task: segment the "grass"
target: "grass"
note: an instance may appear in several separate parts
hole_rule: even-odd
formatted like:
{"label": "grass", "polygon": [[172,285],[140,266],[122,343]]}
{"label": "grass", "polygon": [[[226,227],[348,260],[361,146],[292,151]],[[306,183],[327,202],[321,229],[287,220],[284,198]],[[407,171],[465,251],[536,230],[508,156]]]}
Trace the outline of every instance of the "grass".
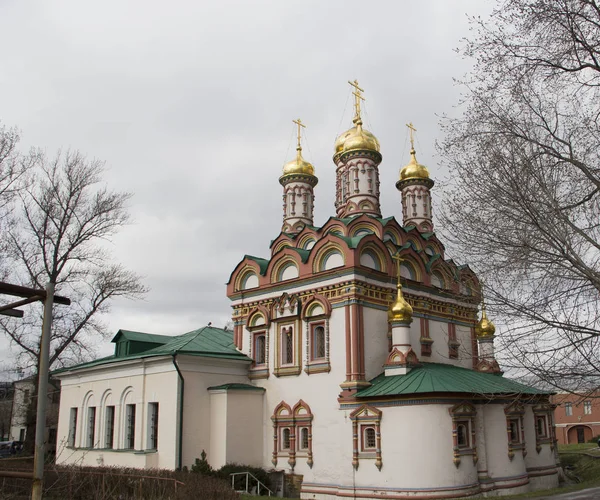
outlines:
{"label": "grass", "polygon": [[587,450],[598,449],[597,444],[593,443],[580,443],[582,444],[577,444],[559,445],[558,449],[559,453],[587,451]]}
{"label": "grass", "polygon": [[502,500],[520,499],[546,497],[552,495],[577,491],[588,488],[600,486],[600,459],[589,457],[584,454],[595,454],[600,451],[596,445],[592,443],[586,443],[582,444],[562,445],[559,448],[560,459],[562,466],[571,466],[574,474],[582,480],[581,483],[555,488],[548,490],[543,490],[515,495],[501,496]]}

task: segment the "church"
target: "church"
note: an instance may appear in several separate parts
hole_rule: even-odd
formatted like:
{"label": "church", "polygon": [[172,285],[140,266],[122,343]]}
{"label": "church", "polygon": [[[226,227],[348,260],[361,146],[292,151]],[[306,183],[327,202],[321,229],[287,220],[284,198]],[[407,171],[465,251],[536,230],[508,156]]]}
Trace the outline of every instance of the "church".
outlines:
{"label": "church", "polygon": [[380,213],[380,191],[379,168],[382,161],[378,139],[362,125],[361,106],[364,91],[353,81],[354,115],[352,127],[337,138],[332,157],[336,173],[335,214],[319,227],[313,219],[317,171],[302,155],[302,121],[295,120],[298,130],[296,157],[285,165],[279,180],[283,194],[283,223],[279,234],[270,244],[269,257],[244,256],[230,275],[226,290],[232,306],[233,332],[208,326],[175,337],[120,330],[114,338],[115,355],[56,372],[62,383],[57,452],[57,463],[162,468],[190,466],[203,450],[214,469],[233,461],[293,475],[304,499],[432,499],[505,495],[553,487],[559,483],[551,394],[504,378],[494,355],[495,328],[486,313],[481,286],[473,270],[448,258],[434,230],[431,195],[434,184],[427,168],[418,162],[414,144],[414,127],[410,124],[411,150],[407,165],[400,170],[396,185],[402,205],[402,222]]}

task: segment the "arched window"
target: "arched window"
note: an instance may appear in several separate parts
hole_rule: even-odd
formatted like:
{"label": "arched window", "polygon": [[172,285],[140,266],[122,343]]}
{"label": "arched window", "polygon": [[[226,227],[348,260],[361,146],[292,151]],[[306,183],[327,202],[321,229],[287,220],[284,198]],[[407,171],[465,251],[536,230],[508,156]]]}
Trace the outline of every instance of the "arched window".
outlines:
{"label": "arched window", "polygon": [[458,422],[457,427],[457,443],[459,448],[469,447],[469,439],[468,426],[468,422]]}
{"label": "arched window", "polygon": [[244,276],[241,281],[240,290],[246,290],[255,288],[259,286],[259,282],[258,278],[256,274],[252,272],[247,272]]}
{"label": "arched window", "polygon": [[281,440],[281,449],[284,450],[290,450],[291,444],[290,432],[290,428],[286,427],[282,429]]}
{"label": "arched window", "polygon": [[376,448],[376,432],[374,427],[365,427],[363,430],[363,450],[371,450]]}
{"label": "arched window", "polygon": [[313,346],[312,359],[320,359],[325,358],[325,330],[324,325],[320,324],[313,327],[312,334],[312,344]]}
{"label": "arched window", "polygon": [[441,289],[445,288],[444,283],[443,277],[438,273],[433,273],[431,276],[431,284],[436,287]]}
{"label": "arched window", "polygon": [[282,343],[283,347],[282,352],[282,364],[293,364],[294,360],[293,329],[291,327],[282,329]]}
{"label": "arched window", "polygon": [[308,250],[313,249],[311,248],[315,245],[316,241],[314,238],[308,238],[304,240],[301,245],[301,248]]}
{"label": "arched window", "polygon": [[546,420],[545,416],[539,416],[537,417],[536,418],[536,433],[538,437],[546,437],[547,431],[546,424]]}
{"label": "arched window", "polygon": [[300,430],[300,437],[299,448],[302,450],[308,450],[309,446],[309,432],[308,428],[304,427],[303,426]]}
{"label": "arched window", "polygon": [[379,256],[374,252],[370,250],[366,250],[361,253],[360,258],[360,263],[362,266],[377,270],[381,270],[381,264]]}
{"label": "arched window", "polygon": [[333,248],[326,251],[324,255],[317,260],[318,266],[317,271],[324,271],[344,266],[344,258],[340,251],[335,248]]}
{"label": "arched window", "polygon": [[256,365],[264,365],[266,361],[266,337],[265,333],[260,333],[255,336],[255,347],[254,356]]}
{"label": "arched window", "polygon": [[476,413],[475,407],[470,402],[461,402],[449,409],[449,412],[452,419],[453,460],[456,467],[459,467],[462,459],[462,457],[471,455],[474,464],[477,462],[477,453],[474,428],[474,421]]}
{"label": "arched window", "polygon": [[354,232],[353,237],[358,237],[371,234],[374,234],[374,231],[371,229],[364,228],[360,228],[360,229]]}
{"label": "arched window", "polygon": [[403,263],[400,267],[401,277],[405,278],[406,279],[416,280],[416,273],[411,265],[407,263]]}
{"label": "arched window", "polygon": [[284,281],[296,278],[300,275],[298,269],[294,263],[288,262],[282,266],[279,270],[277,274],[277,281]]}
{"label": "arched window", "polygon": [[506,425],[508,437],[508,456],[511,461],[515,455],[515,451],[520,450],[525,457],[526,453],[526,446],[525,439],[523,418],[525,411],[524,406],[518,401],[516,401],[504,408],[504,410],[506,417]]}

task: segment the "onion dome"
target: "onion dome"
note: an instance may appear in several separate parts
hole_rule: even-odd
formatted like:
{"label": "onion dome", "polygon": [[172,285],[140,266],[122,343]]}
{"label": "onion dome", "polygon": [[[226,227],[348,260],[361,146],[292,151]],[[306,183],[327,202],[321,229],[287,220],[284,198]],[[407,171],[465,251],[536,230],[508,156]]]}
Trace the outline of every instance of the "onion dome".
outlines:
{"label": "onion dome", "polygon": [[286,163],[283,167],[283,176],[298,174],[309,175],[314,176],[314,168],[312,164],[304,160],[301,153],[301,148],[298,148],[296,158],[291,161]]}
{"label": "onion dome", "polygon": [[340,135],[336,141],[334,156],[344,152],[359,150],[364,150],[378,152],[380,151],[380,145],[378,139],[370,132],[362,127],[362,120],[354,118],[355,126]]}
{"label": "onion dome", "polygon": [[395,302],[393,302],[388,310],[388,321],[393,322],[403,322],[410,323],[412,320],[413,309],[409,303],[404,299],[402,292],[402,287],[399,282],[397,285],[397,296]]}
{"label": "onion dome", "polygon": [[485,305],[486,304],[482,303],[482,316],[475,329],[477,338],[489,338],[494,336],[496,328],[494,324],[487,317]]}
{"label": "onion dome", "polygon": [[410,180],[415,179],[424,179],[429,180],[429,171],[425,166],[418,163],[416,157],[416,151],[412,147],[410,152],[411,158],[409,164],[402,168],[400,172],[400,181]]}

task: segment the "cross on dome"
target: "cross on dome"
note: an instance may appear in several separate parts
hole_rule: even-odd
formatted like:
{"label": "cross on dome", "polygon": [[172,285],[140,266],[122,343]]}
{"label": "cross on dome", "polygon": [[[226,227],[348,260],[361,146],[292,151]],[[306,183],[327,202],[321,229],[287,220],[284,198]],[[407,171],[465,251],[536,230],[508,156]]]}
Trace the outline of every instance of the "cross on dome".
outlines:
{"label": "cross on dome", "polygon": [[412,122],[409,123],[405,125],[410,129],[410,138],[411,146],[411,150],[414,150],[414,134],[417,130],[414,126]]}
{"label": "cross on dome", "polygon": [[392,255],[392,259],[396,261],[397,281],[397,285],[401,286],[400,280],[401,276],[401,263],[405,261],[407,259],[405,259],[398,254]]}
{"label": "cross on dome", "polygon": [[300,118],[296,119],[298,120],[293,120],[293,123],[297,125],[297,147],[296,149],[298,152],[299,155],[302,149],[301,144],[301,138],[302,128],[306,128],[306,125],[302,123]]}
{"label": "cross on dome", "polygon": [[354,89],[353,94],[355,97],[355,104],[354,102],[355,110],[355,116],[353,121],[356,123],[361,120],[361,111],[360,107],[361,105],[361,101],[365,101],[365,99],[362,95],[365,89],[360,88],[356,79],[353,81],[347,81]]}

